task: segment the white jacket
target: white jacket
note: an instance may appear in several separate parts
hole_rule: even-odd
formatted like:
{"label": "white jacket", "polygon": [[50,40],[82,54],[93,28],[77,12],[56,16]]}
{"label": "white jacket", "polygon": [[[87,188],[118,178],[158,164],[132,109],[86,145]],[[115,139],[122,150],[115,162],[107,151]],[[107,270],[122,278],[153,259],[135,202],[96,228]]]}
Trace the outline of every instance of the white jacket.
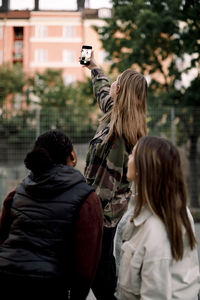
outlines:
{"label": "white jacket", "polygon": [[[197,300],[200,287],[200,280],[198,254],[196,247],[192,252],[189,246],[187,236],[183,228],[184,250],[184,255],[182,261],[175,261],[172,257],[170,244],[164,224],[157,216],[153,215],[149,209],[145,207],[133,223],[128,222],[123,236],[124,242],[121,248],[121,255],[119,273],[117,292],[117,299],[122,300],[179,300]],[[192,216],[188,208],[188,214],[194,231],[194,224]]]}

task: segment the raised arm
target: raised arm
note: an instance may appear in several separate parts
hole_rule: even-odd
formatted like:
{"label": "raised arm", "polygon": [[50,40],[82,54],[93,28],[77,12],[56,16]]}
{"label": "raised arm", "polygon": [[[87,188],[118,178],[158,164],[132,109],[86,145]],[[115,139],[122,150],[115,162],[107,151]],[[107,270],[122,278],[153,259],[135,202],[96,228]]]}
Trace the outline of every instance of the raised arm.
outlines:
{"label": "raised arm", "polygon": [[110,85],[109,81],[107,77],[101,69],[97,64],[94,58],[94,53],[92,50],[91,62],[90,60],[90,65],[86,66],[83,66],[91,70],[92,80],[94,93],[95,95],[100,108],[104,113],[106,113],[112,108],[113,104],[113,100],[109,94],[110,89]]}

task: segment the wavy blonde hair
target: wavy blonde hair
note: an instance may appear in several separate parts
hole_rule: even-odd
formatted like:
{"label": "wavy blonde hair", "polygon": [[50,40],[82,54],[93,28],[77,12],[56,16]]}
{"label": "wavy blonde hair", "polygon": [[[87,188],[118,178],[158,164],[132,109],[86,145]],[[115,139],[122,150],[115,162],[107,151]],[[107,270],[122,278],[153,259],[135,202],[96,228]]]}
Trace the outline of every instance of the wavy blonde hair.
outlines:
{"label": "wavy blonde hair", "polygon": [[[146,113],[147,83],[145,77],[141,74],[133,70],[129,69],[123,72],[117,79],[117,83],[120,87],[120,90],[116,100],[114,100],[113,109],[109,112],[110,122],[110,127],[107,139],[107,141],[116,136],[120,138],[124,137],[128,146],[133,147],[137,142],[139,138],[147,134]],[[108,115],[104,117],[108,118]]]}

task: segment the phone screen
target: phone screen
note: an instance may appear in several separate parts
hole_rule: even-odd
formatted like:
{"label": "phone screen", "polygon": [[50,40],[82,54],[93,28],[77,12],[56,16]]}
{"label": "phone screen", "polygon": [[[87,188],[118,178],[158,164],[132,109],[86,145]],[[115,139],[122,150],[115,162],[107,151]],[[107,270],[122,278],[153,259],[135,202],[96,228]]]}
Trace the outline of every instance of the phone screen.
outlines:
{"label": "phone screen", "polygon": [[81,55],[81,59],[80,63],[82,64],[89,65],[90,63],[91,55],[92,51],[92,47],[90,46],[83,46],[82,48]]}

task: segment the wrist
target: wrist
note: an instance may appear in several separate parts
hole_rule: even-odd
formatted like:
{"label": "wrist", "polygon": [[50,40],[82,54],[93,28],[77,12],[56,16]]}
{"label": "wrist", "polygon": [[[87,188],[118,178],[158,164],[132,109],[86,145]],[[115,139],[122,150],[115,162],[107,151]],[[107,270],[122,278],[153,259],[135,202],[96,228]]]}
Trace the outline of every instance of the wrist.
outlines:
{"label": "wrist", "polygon": [[91,62],[87,67],[92,71],[94,69],[99,68],[96,63],[95,64],[92,60]]}
{"label": "wrist", "polygon": [[92,66],[90,69],[91,71],[95,69],[99,69],[99,67],[97,66]]}

